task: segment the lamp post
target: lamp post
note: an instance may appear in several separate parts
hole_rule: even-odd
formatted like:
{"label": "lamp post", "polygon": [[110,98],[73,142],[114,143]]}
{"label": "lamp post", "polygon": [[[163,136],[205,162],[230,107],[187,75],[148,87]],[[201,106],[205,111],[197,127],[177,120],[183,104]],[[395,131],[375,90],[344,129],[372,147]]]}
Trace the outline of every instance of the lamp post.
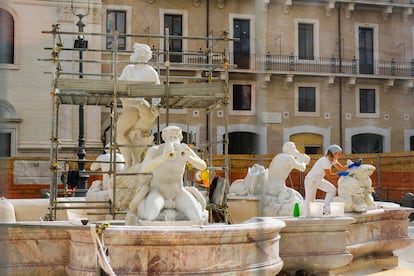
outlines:
{"label": "lamp post", "polygon": [[[85,145],[84,124],[84,104],[80,102],[79,109],[78,117],[79,122],[78,149],[77,153],[78,159],[78,168],[79,174],[78,189],[82,191],[76,192],[75,196],[85,196],[87,187],[87,180],[89,176],[84,174],[85,168],[85,162],[84,162],[86,155]],[[82,21],[83,18],[89,14],[90,8],[90,1],[88,0],[88,9],[86,14],[75,14],[73,6],[73,0],[72,0],[71,5],[72,14],[80,18],[76,24],[78,28],[78,36],[74,43],[74,48],[79,50],[79,78],[82,79],[83,77],[83,51],[87,49],[88,45],[88,41],[84,39],[83,34],[85,25]]]}

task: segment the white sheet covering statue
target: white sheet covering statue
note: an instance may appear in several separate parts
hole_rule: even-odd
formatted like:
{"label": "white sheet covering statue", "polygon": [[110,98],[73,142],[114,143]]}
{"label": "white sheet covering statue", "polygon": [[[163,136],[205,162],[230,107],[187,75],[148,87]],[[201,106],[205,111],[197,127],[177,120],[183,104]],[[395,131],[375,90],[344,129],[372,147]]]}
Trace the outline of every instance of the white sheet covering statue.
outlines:
{"label": "white sheet covering statue", "polygon": [[[107,173],[102,173],[102,180],[94,180],[86,195],[86,201],[106,201],[110,198],[109,194],[109,190],[111,186],[110,183],[110,175]],[[90,168],[93,172],[101,169],[102,172],[109,172],[111,168],[110,160],[111,156],[109,148],[109,144],[106,145],[105,153],[98,156],[96,159],[97,162],[92,163]],[[115,153],[115,162],[117,162],[116,169],[117,172],[121,172],[125,170],[125,161],[121,153]]]}
{"label": "white sheet covering statue", "polygon": [[[153,106],[146,100],[142,98],[121,98],[123,108],[123,112],[119,117],[117,123],[117,142],[120,146],[121,153],[124,155],[127,169],[133,165],[141,162],[148,147],[144,146],[153,144],[153,137],[150,132],[159,114],[159,110],[157,106]],[[129,64],[124,68],[119,80],[155,83],[160,84],[159,76],[155,69],[146,63],[151,59],[152,55],[151,49],[148,45],[135,43],[134,46],[134,52],[129,59],[137,64]]]}
{"label": "white sheet covering statue", "polygon": [[[374,201],[372,194],[374,190],[372,186],[372,181],[370,177],[375,170],[375,166],[368,164],[362,164],[358,167],[354,167],[348,170],[349,174],[346,176],[341,176],[338,181],[338,196],[333,199],[333,201],[338,202],[345,202],[345,212],[364,212],[371,209],[376,209],[377,207]],[[347,163],[352,164],[352,160],[348,160]]]}
{"label": "white sheet covering statue", "polygon": [[253,166],[248,168],[248,172],[245,178],[236,180],[230,185],[229,191],[229,195],[243,196],[252,195],[256,195],[260,194],[262,189],[262,185],[267,182],[268,178],[268,170],[263,166],[258,164],[254,164]]}
{"label": "white sheet covering statue", "polygon": [[149,184],[150,185],[141,183],[133,200],[129,205],[129,210],[126,220],[126,224],[133,225],[137,223],[137,220],[158,221],[173,221],[186,220],[199,222],[207,219],[209,213],[205,210],[206,204],[205,199],[197,189],[193,187],[184,187],[183,182],[183,177],[187,162],[197,169],[202,170],[206,169],[206,163],[193,152],[188,145],[181,143],[183,137],[181,128],[174,126],[168,126],[162,130],[162,138],[166,143],[149,148],[143,161],[140,166],[140,171],[144,173],[152,173]]}
{"label": "white sheet covering statue", "polygon": [[300,193],[292,188],[286,187],[286,180],[293,169],[303,172],[310,161],[310,159],[308,155],[300,153],[293,142],[286,142],[283,146],[282,150],[283,152],[275,156],[269,166],[268,171],[268,181],[263,186],[262,194],[260,197],[260,204],[262,215],[267,216],[277,216],[292,215],[294,204],[297,202],[303,206],[303,198]]}

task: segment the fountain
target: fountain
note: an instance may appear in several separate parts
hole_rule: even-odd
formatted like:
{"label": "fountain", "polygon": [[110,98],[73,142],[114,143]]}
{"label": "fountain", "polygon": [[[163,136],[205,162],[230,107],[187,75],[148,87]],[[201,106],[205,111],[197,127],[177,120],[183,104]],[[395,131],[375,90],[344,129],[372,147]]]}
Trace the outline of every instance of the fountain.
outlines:
{"label": "fountain", "polygon": [[[362,261],[385,268],[395,265],[392,250],[406,246],[411,242],[407,234],[407,217],[412,210],[384,204],[382,209],[369,210],[362,214],[348,213],[342,217],[295,218],[291,216],[294,204],[303,204],[303,198],[295,190],[285,186],[285,181],[292,169],[305,170],[310,158],[298,152],[292,142],[284,145],[282,154],[276,156],[267,170],[258,166],[251,170],[251,176],[235,185],[232,191],[237,190],[239,195],[229,199],[231,214],[235,224],[207,224],[206,219],[206,199],[193,187],[185,187],[181,181],[186,162],[201,170],[206,169],[206,163],[190,148],[181,142],[181,129],[171,125],[163,130],[165,144],[155,145],[149,132],[157,118],[160,108],[167,108],[179,107],[213,108],[219,103],[227,105],[227,82],[184,84],[158,84],[152,70],[145,66],[127,66],[119,81],[115,70],[113,80],[73,79],[59,78],[59,46],[54,49],[56,68],[53,102],[77,104],[86,100],[88,104],[111,104],[115,124],[110,147],[110,180],[104,183],[111,201],[108,209],[111,218],[108,223],[87,218],[72,216],[71,209],[94,209],[97,202],[62,200],[56,197],[58,138],[56,128],[52,132],[52,177],[51,200],[1,200],[1,210],[5,210],[0,227],[0,275],[95,275],[103,270],[110,275],[275,275],[281,271],[291,272],[304,269],[318,274],[337,273],[354,270]],[[116,167],[117,137],[124,142],[119,146],[127,164],[124,170]],[[118,99],[123,103],[125,113],[117,118]],[[139,75],[139,67],[150,73],[148,78]],[[257,213],[243,211],[251,209],[252,201],[256,206]],[[56,25],[52,33],[55,38],[61,34]],[[254,198],[248,205],[243,205],[244,198]],[[135,50],[149,50],[144,46],[137,46]],[[56,126],[58,104],[53,117]],[[46,212],[53,221],[43,220]],[[159,99],[150,104],[146,99]],[[227,128],[224,141],[228,141]],[[118,34],[112,34],[116,42]],[[235,206],[242,212],[236,213]],[[224,69],[229,66],[225,60]]]}
{"label": "fountain", "polygon": [[[300,270],[311,272],[317,275],[322,274],[337,275],[345,273],[361,273],[361,271],[379,271],[397,266],[399,261],[393,254],[394,250],[408,246],[412,241],[408,236],[408,216],[413,210],[409,208],[401,208],[398,204],[382,202],[374,202],[372,195],[373,190],[370,176],[375,169],[373,165],[365,164],[349,169],[349,175],[340,177],[338,183],[338,195],[330,205],[336,210],[329,215],[322,215],[323,202],[319,201],[314,203],[321,206],[319,215],[311,214],[297,218],[293,217],[293,203],[303,204],[302,197],[284,185],[289,173],[293,169],[304,171],[309,161],[308,156],[297,153],[293,143],[289,142],[283,146],[283,153],[277,155],[266,170],[262,165],[259,171],[256,165],[250,169],[246,178],[235,182],[236,186],[229,191],[234,193],[229,198],[229,206],[233,221],[239,223],[255,216],[268,216],[281,219],[287,224],[281,231],[280,255],[284,263],[283,272],[290,273]],[[252,183],[257,187],[261,187],[260,191],[251,192]],[[251,173],[260,171],[266,176]]]}

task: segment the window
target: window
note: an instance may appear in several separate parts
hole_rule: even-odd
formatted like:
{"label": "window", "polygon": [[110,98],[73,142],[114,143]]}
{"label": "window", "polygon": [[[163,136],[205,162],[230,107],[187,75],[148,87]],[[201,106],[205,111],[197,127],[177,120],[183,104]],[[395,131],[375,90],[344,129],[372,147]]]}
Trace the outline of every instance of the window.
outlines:
{"label": "window", "polygon": [[[183,16],[179,14],[164,14],[164,28],[168,28],[169,30],[169,35],[176,36],[183,36]],[[174,38],[169,40],[169,50],[172,52],[182,52],[183,50],[183,40]],[[169,58],[171,62],[182,62],[182,55],[177,55],[171,54]]]}
{"label": "window", "polygon": [[[246,132],[240,131],[242,132],[233,132],[229,133],[229,144],[228,151],[229,149],[229,154],[259,154],[259,138],[260,138],[258,134],[250,132]],[[224,149],[223,152],[224,154]]]}
{"label": "window", "polygon": [[314,59],[314,24],[303,23],[299,23],[298,26],[298,48],[299,52],[298,53],[299,59],[303,59],[312,60]]}
{"label": "window", "polygon": [[11,14],[7,11],[3,9],[0,9],[0,64],[13,64],[15,59],[14,46],[14,20]]}
{"label": "window", "polygon": [[383,151],[383,141],[384,137],[380,135],[376,134],[368,133],[363,133],[365,134],[360,134],[352,136],[352,153],[358,154],[363,153],[382,153]]}
{"label": "window", "polygon": [[322,154],[322,147],[318,145],[305,145],[304,148],[305,148],[305,152],[303,153],[308,154]]}
{"label": "window", "polygon": [[236,19],[236,17],[233,21],[233,28],[234,38],[238,38],[240,41],[234,41],[233,45],[234,55],[234,62],[237,66],[238,69],[250,69],[250,19]]}
{"label": "window", "polygon": [[319,132],[318,134],[316,128],[311,130],[316,132],[315,133],[305,132],[296,133],[292,135],[289,137],[289,141],[294,142],[298,151],[303,152],[307,154],[320,154],[322,153],[323,141],[323,137]]}
{"label": "window", "polygon": [[373,28],[364,28],[360,27],[359,30],[359,72],[362,74],[373,74],[374,72],[374,32]]}
{"label": "window", "polygon": [[375,113],[376,107],[376,99],[375,101],[376,96],[375,89],[360,89],[359,94],[359,112],[362,113]]}
{"label": "window", "polygon": [[298,92],[298,111],[301,112],[315,112],[316,110],[316,96],[315,87],[299,87]]}
{"label": "window", "polygon": [[[106,32],[109,33],[119,32],[121,34],[125,34],[126,32],[126,11],[114,10],[107,10],[106,19]],[[126,50],[126,37],[119,37],[118,40],[118,49],[121,50]],[[114,37],[110,36],[108,36],[106,42],[106,48],[111,50],[114,46]]]}
{"label": "window", "polygon": [[313,83],[295,83],[295,116],[310,116],[314,117],[319,116],[320,111],[320,107],[319,98],[320,100],[319,84]]}
{"label": "window", "polygon": [[380,114],[379,113],[379,100],[380,96],[379,91],[379,86],[375,85],[362,85],[356,87],[356,117],[363,118],[379,118]]}
{"label": "window", "polygon": [[12,137],[11,133],[3,132],[4,133],[0,133],[0,146],[1,144],[0,151],[0,157],[10,157],[11,155],[11,149]]}
{"label": "window", "polygon": [[233,110],[251,110],[252,108],[252,96],[251,85],[243,85],[235,84],[237,85],[233,85]]}
{"label": "window", "polygon": [[411,136],[410,139],[410,151],[414,151],[414,136]]}
{"label": "window", "polygon": [[247,83],[240,83],[238,84],[233,84],[231,87],[231,108],[230,113],[233,115],[255,115],[255,100],[254,85]]}

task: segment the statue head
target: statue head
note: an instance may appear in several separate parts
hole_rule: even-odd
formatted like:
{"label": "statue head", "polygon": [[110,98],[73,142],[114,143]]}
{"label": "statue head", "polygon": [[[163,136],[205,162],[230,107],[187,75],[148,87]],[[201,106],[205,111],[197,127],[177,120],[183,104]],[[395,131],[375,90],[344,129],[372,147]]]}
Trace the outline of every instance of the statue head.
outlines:
{"label": "statue head", "polygon": [[134,47],[134,52],[135,53],[131,54],[130,59],[131,62],[148,62],[152,57],[152,51],[150,47],[146,44],[144,44],[134,43],[133,49]]}
{"label": "statue head", "polygon": [[174,126],[168,126],[162,130],[162,139],[167,142],[168,141],[173,140],[177,140],[181,141],[183,138],[182,131],[180,127]]}
{"label": "statue head", "polygon": [[296,145],[292,142],[288,141],[290,142],[286,142],[282,147],[283,154],[284,153],[285,153],[293,155],[297,153]]}

